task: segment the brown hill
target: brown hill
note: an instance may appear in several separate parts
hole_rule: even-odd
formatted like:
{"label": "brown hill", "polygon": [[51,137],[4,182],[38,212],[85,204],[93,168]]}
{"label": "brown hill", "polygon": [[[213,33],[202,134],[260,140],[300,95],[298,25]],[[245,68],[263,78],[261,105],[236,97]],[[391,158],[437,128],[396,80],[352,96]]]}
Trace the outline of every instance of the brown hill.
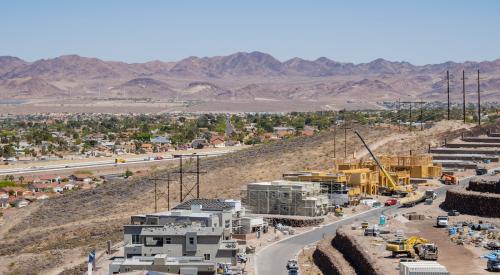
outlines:
{"label": "brown hill", "polygon": [[[169,99],[213,101],[223,100],[244,101],[259,99],[272,100],[302,100],[345,101],[353,99],[374,103],[381,99],[392,100],[402,97],[417,97],[426,100],[442,99],[446,91],[445,72],[449,69],[453,94],[453,98],[458,98],[461,88],[462,69],[467,71],[467,91],[475,91],[475,79],[478,68],[482,73],[482,88],[486,100],[495,101],[500,100],[500,82],[497,77],[500,72],[500,60],[476,62],[469,61],[461,63],[451,62],[418,66],[405,62],[394,62],[379,58],[371,62],[358,64],[337,62],[324,57],[313,60],[295,58],[282,62],[268,54],[259,52],[240,52],[226,56],[204,57],[191,57],[175,62],[155,61],[129,64],[123,62],[109,61],[72,55],[40,60],[30,63],[14,57],[0,57],[0,97],[48,97],[61,91],[68,95],[89,96],[95,91],[106,91],[100,96],[119,97],[145,97]],[[34,79],[35,83],[24,83],[28,79]]]}

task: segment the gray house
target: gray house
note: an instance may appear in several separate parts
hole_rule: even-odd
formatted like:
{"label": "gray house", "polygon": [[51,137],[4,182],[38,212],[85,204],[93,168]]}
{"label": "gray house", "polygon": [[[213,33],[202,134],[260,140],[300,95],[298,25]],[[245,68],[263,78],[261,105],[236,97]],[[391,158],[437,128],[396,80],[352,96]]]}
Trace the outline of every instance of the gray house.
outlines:
{"label": "gray house", "polygon": [[[236,256],[238,251],[237,242],[231,239],[231,209],[211,209],[211,211],[202,211],[203,203],[193,204],[187,203],[171,211],[149,214],[132,216],[130,224],[124,226],[124,258],[110,263],[110,269],[119,272],[138,270],[148,270],[177,273],[183,268],[194,268],[200,273],[213,273],[219,265],[236,265]],[[181,209],[190,206],[192,209]]]}

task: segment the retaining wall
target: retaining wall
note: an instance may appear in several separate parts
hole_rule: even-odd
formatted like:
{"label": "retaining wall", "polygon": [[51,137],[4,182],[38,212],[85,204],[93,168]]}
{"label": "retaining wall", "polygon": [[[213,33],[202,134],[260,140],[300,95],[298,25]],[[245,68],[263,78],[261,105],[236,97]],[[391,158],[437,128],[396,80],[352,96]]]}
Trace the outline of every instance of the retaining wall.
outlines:
{"label": "retaining wall", "polygon": [[369,254],[363,250],[358,250],[361,246],[354,238],[350,236],[346,233],[347,227],[338,227],[336,235],[332,242],[333,246],[338,250],[341,251],[345,258],[351,265],[355,270],[357,274],[387,275],[382,272],[375,266],[376,260]]}
{"label": "retaining wall", "polygon": [[441,207],[447,210],[458,210],[460,213],[488,217],[500,217],[500,194],[485,193],[470,191],[463,189],[451,189],[446,192],[446,198]]}
{"label": "retaining wall", "polygon": [[492,193],[499,194],[500,194],[500,178],[489,176],[491,177],[486,177],[482,177],[474,178],[469,181],[469,186],[468,184],[467,190],[471,191]]}
{"label": "retaining wall", "polygon": [[324,274],[341,275],[347,275],[356,274],[356,271],[354,269],[344,257],[342,253],[333,247],[333,238],[327,238],[322,240],[317,244],[316,249],[313,254],[313,258],[316,265]]}

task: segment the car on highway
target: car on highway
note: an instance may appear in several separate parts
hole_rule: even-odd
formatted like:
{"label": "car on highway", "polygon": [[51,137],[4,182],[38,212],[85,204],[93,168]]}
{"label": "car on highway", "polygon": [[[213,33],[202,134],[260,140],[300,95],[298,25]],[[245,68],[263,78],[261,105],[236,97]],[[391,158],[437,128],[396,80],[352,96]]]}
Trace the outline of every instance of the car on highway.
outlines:
{"label": "car on highway", "polygon": [[395,205],[397,204],[397,200],[395,199],[388,199],[385,203],[384,205],[386,206],[390,206]]}
{"label": "car on highway", "polygon": [[155,160],[162,160],[165,159],[161,156],[157,156],[156,155]]}

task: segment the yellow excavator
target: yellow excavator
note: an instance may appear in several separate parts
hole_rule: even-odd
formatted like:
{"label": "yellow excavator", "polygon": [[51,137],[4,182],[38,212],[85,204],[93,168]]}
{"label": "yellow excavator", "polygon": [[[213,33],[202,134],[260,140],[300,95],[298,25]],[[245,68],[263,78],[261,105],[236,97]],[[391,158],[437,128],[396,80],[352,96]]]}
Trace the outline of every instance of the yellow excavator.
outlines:
{"label": "yellow excavator", "polygon": [[388,242],[386,246],[386,250],[392,252],[392,256],[396,257],[400,255],[405,255],[410,258],[413,258],[417,256],[422,260],[437,260],[438,256],[438,248],[435,244],[430,242],[426,239],[416,236],[412,236],[407,239],[399,239],[393,240]]}
{"label": "yellow excavator", "polygon": [[405,197],[410,193],[414,191],[412,186],[410,185],[399,185],[395,183],[392,177],[385,169],[378,159],[373,153],[364,140],[358,131],[354,131],[361,141],[381,171],[387,179],[388,181],[388,185],[387,189],[382,192],[383,195],[387,195],[391,196],[393,195],[397,195],[401,197]]}

